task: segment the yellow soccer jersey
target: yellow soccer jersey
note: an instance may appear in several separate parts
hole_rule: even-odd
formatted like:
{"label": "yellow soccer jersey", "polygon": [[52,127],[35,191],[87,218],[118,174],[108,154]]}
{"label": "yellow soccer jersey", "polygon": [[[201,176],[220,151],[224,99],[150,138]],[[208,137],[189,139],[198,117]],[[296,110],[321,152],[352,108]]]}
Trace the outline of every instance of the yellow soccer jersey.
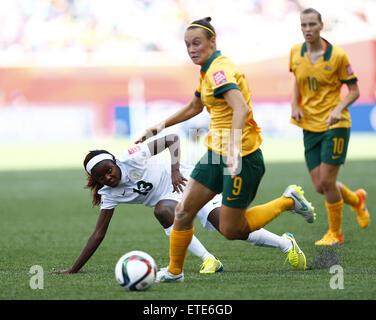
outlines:
{"label": "yellow soccer jersey", "polygon": [[226,157],[227,151],[229,134],[232,127],[232,123],[233,109],[228,106],[222,94],[231,89],[239,89],[241,92],[250,110],[242,136],[242,145],[240,151],[241,156],[245,156],[257,150],[261,144],[262,140],[260,135],[261,131],[257,124],[253,118],[251,103],[251,94],[246,80],[244,74],[239,71],[227,57],[222,56],[220,51],[216,51],[201,68],[201,77],[195,95],[200,98],[203,104],[207,109],[211,116],[210,131],[205,138],[205,144],[211,150]]}
{"label": "yellow soccer jersey", "polygon": [[[322,132],[327,130],[326,122],[331,112],[342,99],[340,94],[342,83],[355,83],[357,79],[352,70],[349,59],[344,51],[340,48],[331,44],[326,41],[326,49],[322,57],[313,65],[310,61],[307,52],[306,42],[292,46],[290,57],[290,71],[294,73],[297,81],[301,100],[299,104],[302,110],[303,116],[301,124],[291,118],[290,122],[307,130],[315,132]],[[346,108],[342,113],[341,120],[329,128],[351,128],[350,112]]]}

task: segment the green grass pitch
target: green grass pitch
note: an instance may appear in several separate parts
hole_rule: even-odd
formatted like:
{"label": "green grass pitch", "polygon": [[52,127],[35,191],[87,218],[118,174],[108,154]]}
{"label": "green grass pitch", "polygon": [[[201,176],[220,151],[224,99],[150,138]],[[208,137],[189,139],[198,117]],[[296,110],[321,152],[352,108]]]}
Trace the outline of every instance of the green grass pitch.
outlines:
{"label": "green grass pitch", "polygon": [[[99,210],[91,207],[89,191],[84,189],[85,175],[82,169],[6,171],[0,171],[0,232],[1,236],[0,281],[1,285],[0,300],[79,300],[83,299],[118,300],[179,300],[202,299],[208,300],[293,299],[376,299],[376,253],[374,242],[376,226],[373,215],[376,211],[376,160],[349,160],[341,169],[339,179],[352,188],[364,187],[368,192],[368,207],[371,213],[371,225],[365,230],[358,226],[355,215],[347,205],[343,213],[343,229],[345,236],[345,244],[329,252],[320,250],[312,244],[327,231],[327,217],[322,196],[315,192],[303,162],[267,162],[265,175],[253,205],[264,203],[279,196],[288,184],[294,183],[302,185],[308,198],[316,206],[318,217],[314,224],[308,224],[299,216],[285,212],[265,228],[280,235],[285,232],[292,232],[306,255],[308,264],[313,270],[295,271],[284,261],[285,257],[279,249],[255,247],[241,241],[228,241],[217,232],[207,232],[196,222],[196,235],[208,249],[224,263],[224,272],[211,275],[199,275],[200,260],[188,252],[185,267],[185,282],[176,284],[155,284],[146,292],[126,292],[115,281],[114,268],[118,258],[126,252],[136,249],[146,251],[154,257],[160,268],[168,264],[168,239],[152,213],[152,209],[135,205],[122,205],[117,208],[104,241],[94,255],[77,275],[50,275],[52,269],[64,269],[70,267],[78,256],[94,228]],[[322,263],[330,261],[343,267],[343,289],[331,289],[330,284],[332,276],[329,267]],[[43,289],[32,289],[29,282],[33,275],[28,272],[33,265],[41,265],[44,271]]]}

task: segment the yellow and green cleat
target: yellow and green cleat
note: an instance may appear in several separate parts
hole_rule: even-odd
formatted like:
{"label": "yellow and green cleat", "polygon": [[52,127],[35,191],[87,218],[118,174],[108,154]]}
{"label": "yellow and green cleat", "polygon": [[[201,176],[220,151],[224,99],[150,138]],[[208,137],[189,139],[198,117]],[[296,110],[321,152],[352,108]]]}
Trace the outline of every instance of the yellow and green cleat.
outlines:
{"label": "yellow and green cleat", "polygon": [[223,271],[223,264],[218,259],[208,258],[202,263],[200,273],[205,274],[210,274]]}
{"label": "yellow and green cleat", "polygon": [[292,241],[293,248],[287,252],[287,256],[285,262],[286,263],[287,259],[292,266],[293,267],[298,270],[306,270],[306,258],[303,252],[299,247],[293,235],[289,233],[284,233],[282,236]]}

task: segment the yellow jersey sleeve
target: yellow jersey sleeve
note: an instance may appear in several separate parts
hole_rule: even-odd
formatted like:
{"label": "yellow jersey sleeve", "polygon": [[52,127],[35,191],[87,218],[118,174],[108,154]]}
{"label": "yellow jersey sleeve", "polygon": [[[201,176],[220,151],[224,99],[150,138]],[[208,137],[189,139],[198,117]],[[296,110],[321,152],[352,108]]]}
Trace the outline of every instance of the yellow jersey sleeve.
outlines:
{"label": "yellow jersey sleeve", "polygon": [[209,69],[207,75],[208,85],[212,89],[212,93],[214,98],[223,98],[223,93],[231,89],[240,89],[237,82],[235,75],[235,71],[232,65],[226,61],[221,61],[217,63],[213,67]]}
{"label": "yellow jersey sleeve", "polygon": [[345,52],[342,52],[338,63],[338,77],[342,84],[343,83],[353,83],[357,81],[357,79],[351,66],[350,61],[348,57]]}
{"label": "yellow jersey sleeve", "polygon": [[198,98],[201,98],[201,81],[199,81],[198,85],[195,92],[195,96]]}
{"label": "yellow jersey sleeve", "polygon": [[293,69],[292,65],[293,57],[293,52],[294,48],[295,47],[291,48],[290,52],[289,63],[289,70],[290,72],[294,72]]}
{"label": "yellow jersey sleeve", "polygon": [[253,118],[251,103],[251,93],[244,75],[228,58],[218,55],[201,74],[200,84],[198,86],[196,92],[200,93],[200,97],[203,104],[207,109],[211,117],[210,127],[210,131],[205,139],[205,143],[209,149],[217,153],[225,156],[227,154],[228,138],[232,127],[233,109],[228,106],[223,94],[229,90],[234,89],[240,90],[243,97],[249,107],[250,112],[246,122],[246,125],[242,133],[241,156],[244,156],[253,152],[258,149],[262,141],[260,134],[260,130]]}

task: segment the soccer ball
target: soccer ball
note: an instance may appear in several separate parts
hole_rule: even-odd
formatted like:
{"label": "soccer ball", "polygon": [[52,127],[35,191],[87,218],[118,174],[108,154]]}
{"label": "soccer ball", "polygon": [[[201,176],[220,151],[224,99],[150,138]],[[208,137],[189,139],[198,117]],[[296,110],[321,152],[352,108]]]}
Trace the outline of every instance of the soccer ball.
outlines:
{"label": "soccer ball", "polygon": [[117,263],[115,269],[115,276],[117,281],[124,289],[132,291],[140,291],[148,289],[154,282],[157,271],[157,266],[153,258],[148,254],[142,251],[135,250],[127,253],[120,258]]}

